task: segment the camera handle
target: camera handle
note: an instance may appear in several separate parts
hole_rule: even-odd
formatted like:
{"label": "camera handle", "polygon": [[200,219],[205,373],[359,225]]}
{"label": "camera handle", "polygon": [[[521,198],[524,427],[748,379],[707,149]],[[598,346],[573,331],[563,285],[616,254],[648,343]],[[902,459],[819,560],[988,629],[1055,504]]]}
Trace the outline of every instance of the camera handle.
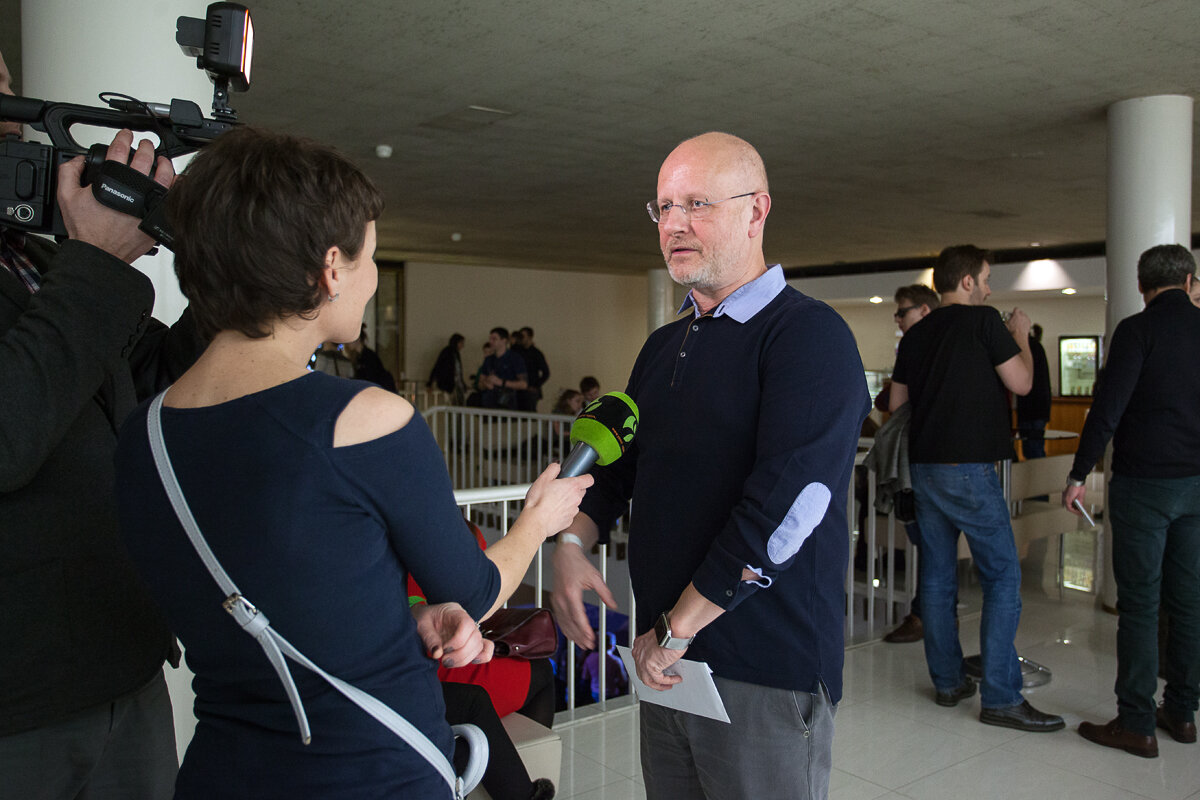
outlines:
{"label": "camera handle", "polygon": [[96,168],[90,177],[93,196],[103,205],[141,219],[138,228],[166,247],[173,249],[174,234],[166,218],[165,198],[168,190],[146,175],[129,166],[116,161],[106,160]]}

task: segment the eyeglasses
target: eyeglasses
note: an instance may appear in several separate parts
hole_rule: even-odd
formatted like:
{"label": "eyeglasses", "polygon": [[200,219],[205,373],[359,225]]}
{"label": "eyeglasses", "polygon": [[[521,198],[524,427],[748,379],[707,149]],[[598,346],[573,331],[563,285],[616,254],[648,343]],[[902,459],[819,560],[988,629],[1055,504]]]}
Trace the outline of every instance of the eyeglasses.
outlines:
{"label": "eyeglasses", "polygon": [[669,215],[673,208],[679,208],[686,217],[694,221],[704,219],[712,213],[714,206],[729,200],[753,196],[760,192],[749,192],[736,195],[716,201],[711,201],[696,199],[686,200],[682,203],[665,202],[660,205],[655,201],[647,203],[646,208],[652,220],[660,225]]}
{"label": "eyeglasses", "polygon": [[894,315],[894,319],[899,320],[905,316],[911,311],[916,309],[916,306],[909,306],[907,307],[898,307]]}

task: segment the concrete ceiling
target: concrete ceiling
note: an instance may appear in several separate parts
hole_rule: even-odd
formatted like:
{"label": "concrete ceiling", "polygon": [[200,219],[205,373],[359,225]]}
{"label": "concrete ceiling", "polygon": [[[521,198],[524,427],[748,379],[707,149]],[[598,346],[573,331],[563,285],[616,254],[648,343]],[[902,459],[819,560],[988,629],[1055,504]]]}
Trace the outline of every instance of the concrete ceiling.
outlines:
{"label": "concrete ceiling", "polygon": [[[645,211],[662,158],[683,138],[712,128],[737,133],[758,147],[768,168],[774,203],[765,239],[768,259],[791,266],[929,255],[947,244],[970,241],[993,249],[1095,242],[1105,239],[1106,107],[1117,100],[1155,94],[1200,95],[1200,2],[1193,0],[694,0],[687,2],[523,0],[357,0],[250,0],[256,31],[253,88],[233,100],[242,121],[333,142],[367,169],[388,196],[379,234],[381,257],[637,273],[660,264],[655,230]],[[480,120],[472,105],[509,112]],[[378,143],[394,148],[388,161],[374,156]]]}

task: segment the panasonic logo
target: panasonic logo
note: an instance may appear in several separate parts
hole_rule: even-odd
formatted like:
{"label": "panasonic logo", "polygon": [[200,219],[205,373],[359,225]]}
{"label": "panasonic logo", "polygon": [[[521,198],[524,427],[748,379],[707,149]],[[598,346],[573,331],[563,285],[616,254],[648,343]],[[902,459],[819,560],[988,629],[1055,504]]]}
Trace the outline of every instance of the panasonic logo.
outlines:
{"label": "panasonic logo", "polygon": [[131,204],[136,202],[135,198],[119,191],[106,184],[101,184],[101,188],[106,192],[124,200]]}

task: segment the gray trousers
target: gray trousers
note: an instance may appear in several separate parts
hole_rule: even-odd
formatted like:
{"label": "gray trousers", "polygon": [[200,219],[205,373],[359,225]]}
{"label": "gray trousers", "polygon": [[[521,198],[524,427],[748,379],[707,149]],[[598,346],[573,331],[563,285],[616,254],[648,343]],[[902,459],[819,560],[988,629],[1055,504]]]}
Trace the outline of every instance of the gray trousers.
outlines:
{"label": "gray trousers", "polygon": [[166,683],[161,670],[147,685],[131,694],[41,728],[0,737],[0,800],[170,800],[178,767],[172,712]]}
{"label": "gray trousers", "polygon": [[640,703],[641,762],[648,800],[772,800],[823,800],[828,796],[836,708],[823,684],[816,694],[765,687],[713,676],[730,719],[729,724],[648,703]]}

